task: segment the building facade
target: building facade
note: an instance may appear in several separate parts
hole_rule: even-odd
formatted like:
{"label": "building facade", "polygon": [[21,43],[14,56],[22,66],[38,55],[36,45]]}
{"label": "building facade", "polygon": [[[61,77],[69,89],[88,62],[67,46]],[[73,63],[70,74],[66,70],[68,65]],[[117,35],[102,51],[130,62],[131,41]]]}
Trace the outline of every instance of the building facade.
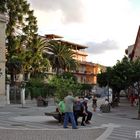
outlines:
{"label": "building facade", "polygon": [[125,52],[129,58],[130,60],[134,61],[139,58],[140,58],[140,26],[139,26],[136,38],[134,45],[132,45],[128,46],[128,47],[125,51]]}
{"label": "building facade", "polygon": [[[77,70],[71,72],[77,77],[77,79],[79,83],[95,85],[97,84],[97,75],[100,71],[100,65],[90,62],[86,62],[88,61],[86,59],[88,55],[86,51],[86,49],[89,47],[82,45],[78,44],[60,39],[61,38],[63,37],[57,35],[51,34],[47,34],[49,35],[45,35],[45,38],[48,40],[53,40],[51,39],[59,41],[62,44],[67,45],[71,47],[74,53],[74,59],[76,59],[79,63],[79,68],[78,66]],[[51,75],[51,73],[49,70],[49,75]]]}

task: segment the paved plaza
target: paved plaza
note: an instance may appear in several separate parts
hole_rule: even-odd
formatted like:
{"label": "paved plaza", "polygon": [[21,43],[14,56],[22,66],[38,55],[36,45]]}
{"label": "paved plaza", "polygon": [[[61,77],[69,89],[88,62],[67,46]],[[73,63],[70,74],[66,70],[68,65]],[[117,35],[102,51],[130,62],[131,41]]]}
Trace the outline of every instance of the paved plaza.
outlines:
{"label": "paved plaza", "polygon": [[[140,131],[140,120],[136,120],[137,114],[137,108],[135,107],[131,107],[129,102],[126,98],[122,98],[119,106],[120,107],[112,108],[110,113],[104,113],[100,112],[99,107],[96,112],[93,112],[93,116],[92,119],[91,124],[85,126],[81,126],[79,125],[77,130],[71,129],[71,125],[70,124],[68,129],[63,129],[63,126],[58,124],[58,123],[53,117],[47,116],[44,115],[44,112],[50,112],[55,111],[56,106],[55,105],[50,99],[49,103],[49,107],[37,107],[35,102],[27,102],[22,108],[22,105],[18,104],[14,104],[3,106],[5,107],[0,107],[0,140],[136,140],[140,139],[138,136],[136,139],[136,131]],[[98,107],[101,103],[103,99],[98,99]],[[91,103],[89,103],[89,108],[91,111]],[[79,122],[80,124],[80,120],[79,118]]]}

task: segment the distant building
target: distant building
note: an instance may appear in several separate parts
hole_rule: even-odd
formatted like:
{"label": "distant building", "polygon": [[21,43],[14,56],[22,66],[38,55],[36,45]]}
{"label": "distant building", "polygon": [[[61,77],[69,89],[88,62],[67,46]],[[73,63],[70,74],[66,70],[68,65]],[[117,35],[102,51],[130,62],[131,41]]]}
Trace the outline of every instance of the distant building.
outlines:
{"label": "distant building", "polygon": [[130,60],[131,58],[132,60],[132,53],[134,46],[135,45],[132,45],[128,46],[128,47],[125,51],[125,52]]}
{"label": "distant building", "polygon": [[136,59],[140,58],[140,25],[139,27],[136,38],[135,43],[136,44],[132,45],[128,46],[128,47],[125,51],[125,52],[130,59],[131,60],[135,61]]}
{"label": "distant building", "polygon": [[[86,51],[84,50],[89,47],[82,45],[67,41],[61,39],[60,41],[61,36],[56,35],[52,34],[47,34],[49,35],[45,35],[45,38],[48,40],[56,40],[63,44],[65,44],[69,46],[71,46],[71,47],[74,52],[75,53],[74,58],[75,59],[80,63],[80,65],[77,70],[73,71],[71,71],[77,78],[79,83],[82,83],[96,85],[97,83],[97,74],[103,70],[104,72],[105,66],[101,66],[101,65],[90,62],[87,61],[86,58],[88,55]],[[49,70],[51,71],[46,72],[50,75],[54,74],[52,69]]]}

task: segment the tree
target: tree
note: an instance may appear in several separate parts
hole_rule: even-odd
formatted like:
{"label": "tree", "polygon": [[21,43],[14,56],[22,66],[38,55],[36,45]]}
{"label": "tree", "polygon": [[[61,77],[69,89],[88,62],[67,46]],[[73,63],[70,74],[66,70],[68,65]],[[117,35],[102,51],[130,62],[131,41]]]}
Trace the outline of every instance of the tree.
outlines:
{"label": "tree", "polygon": [[7,0],[1,0],[0,3],[0,13],[4,13],[6,9],[5,5],[6,1]]}
{"label": "tree", "polygon": [[60,69],[67,70],[76,69],[77,65],[78,65],[77,61],[73,59],[74,55],[74,53],[71,48],[70,46],[67,46],[58,41],[54,40],[51,40],[48,44],[48,57],[51,63],[52,68],[55,69],[56,69],[56,73],[58,76]]}
{"label": "tree", "polygon": [[140,59],[135,60],[137,61],[131,61],[131,69],[129,77],[130,77],[131,81],[131,86],[135,89],[138,96],[138,119],[140,119]]}
{"label": "tree", "polygon": [[130,80],[131,80],[129,76],[130,71],[131,69],[131,65],[127,58],[128,57],[124,57],[121,61],[119,61],[112,67],[108,67],[106,71],[106,72],[99,74],[98,73],[97,80],[99,84],[99,86],[106,86],[108,85],[111,89],[112,87],[113,93],[113,101],[116,95],[117,96],[119,100],[119,94],[121,90],[124,90],[128,88],[131,82]]}
{"label": "tree", "polygon": [[100,87],[104,87],[107,86],[107,70],[106,72],[102,72],[98,74],[97,75],[97,82]]}
{"label": "tree", "polygon": [[27,61],[30,62],[30,69],[31,75],[35,77],[36,75],[37,77],[39,73],[40,74],[46,72],[50,66],[50,62],[47,57],[43,56],[47,53],[47,47],[46,40],[40,37],[35,38],[33,39],[33,43],[31,45],[32,50],[28,52],[32,54],[28,55],[27,56]]}
{"label": "tree", "polygon": [[74,96],[79,95],[80,95],[81,87],[81,86],[77,81],[75,76],[74,76],[70,73],[64,73],[61,75],[57,75],[52,78],[49,82],[49,84],[53,86],[53,88],[54,86],[56,90],[55,91],[55,98],[56,96],[57,100],[60,100],[64,99],[64,98],[70,90],[71,91],[72,91],[74,95]]}
{"label": "tree", "polygon": [[109,86],[113,89],[114,93],[118,96],[119,99],[119,94],[121,90],[125,90],[129,87],[130,83],[130,79],[129,76],[131,65],[127,57],[124,57],[122,60],[117,62],[116,65],[115,64],[112,68],[112,70],[110,70]]}
{"label": "tree", "polygon": [[138,104],[138,119],[140,119],[140,59],[138,59],[135,61],[129,61],[127,57],[125,57],[120,61],[119,61],[111,68],[107,69],[107,71],[103,73],[99,74],[98,73],[97,80],[100,86],[106,86],[108,80],[109,80],[108,85],[112,88],[113,92],[113,96],[114,95],[116,94],[119,97],[120,90],[124,90],[129,88],[130,86],[134,88],[135,89],[138,96],[139,103]]}
{"label": "tree", "polygon": [[[26,54],[28,49],[29,52],[30,50],[30,48],[34,38],[36,36],[37,28],[37,22],[36,17],[33,16],[33,10],[30,10],[30,6],[27,2],[26,0],[16,0],[8,1],[4,0],[3,2],[2,0],[2,4],[0,7],[0,12],[4,13],[9,19],[7,25],[6,29],[7,47],[8,55],[6,56],[7,58],[7,70],[11,75],[11,80],[14,81],[14,75],[15,75],[23,70],[23,61],[25,65],[25,62],[28,63],[25,59]],[[17,68],[17,65],[19,69],[15,69]]]}

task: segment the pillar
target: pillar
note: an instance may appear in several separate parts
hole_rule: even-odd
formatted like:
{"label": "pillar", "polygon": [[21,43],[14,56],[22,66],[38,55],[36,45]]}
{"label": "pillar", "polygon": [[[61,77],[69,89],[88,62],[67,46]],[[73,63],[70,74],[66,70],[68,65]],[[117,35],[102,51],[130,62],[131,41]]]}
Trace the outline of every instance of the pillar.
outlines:
{"label": "pillar", "polygon": [[6,19],[4,15],[0,14],[0,106],[2,106],[6,104],[6,100],[5,89],[5,61],[6,63],[5,54],[5,35],[6,23]]}

